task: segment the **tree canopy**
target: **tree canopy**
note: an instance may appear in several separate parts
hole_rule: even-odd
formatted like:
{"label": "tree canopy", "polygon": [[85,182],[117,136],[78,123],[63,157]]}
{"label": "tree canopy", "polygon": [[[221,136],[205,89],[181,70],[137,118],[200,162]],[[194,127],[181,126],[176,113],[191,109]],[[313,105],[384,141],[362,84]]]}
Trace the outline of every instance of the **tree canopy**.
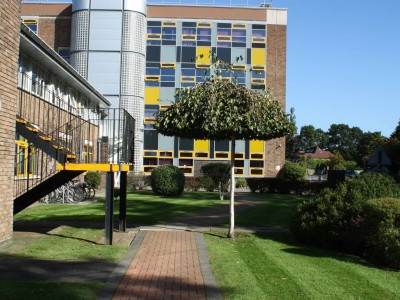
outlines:
{"label": "tree canopy", "polygon": [[169,109],[156,115],[155,129],[167,136],[178,136],[183,138],[229,140],[250,139],[267,140],[284,136],[294,131],[294,124],[286,115],[280,103],[274,99],[270,91],[254,91],[236,83],[215,78],[210,79],[191,88],[181,89],[179,96],[179,101],[171,105]]}

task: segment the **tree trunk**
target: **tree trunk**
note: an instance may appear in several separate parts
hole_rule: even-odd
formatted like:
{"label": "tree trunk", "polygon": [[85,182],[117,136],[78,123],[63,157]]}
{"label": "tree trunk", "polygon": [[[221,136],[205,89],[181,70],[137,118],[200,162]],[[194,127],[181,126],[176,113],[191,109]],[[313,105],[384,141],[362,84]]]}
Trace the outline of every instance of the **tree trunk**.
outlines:
{"label": "tree trunk", "polygon": [[219,194],[220,200],[224,200],[224,187],[222,183],[220,183],[219,186]]}
{"label": "tree trunk", "polygon": [[235,220],[234,204],[235,188],[235,138],[232,138],[231,141],[231,177],[230,198],[230,225],[228,235],[229,238],[234,238],[235,236],[234,232]]}

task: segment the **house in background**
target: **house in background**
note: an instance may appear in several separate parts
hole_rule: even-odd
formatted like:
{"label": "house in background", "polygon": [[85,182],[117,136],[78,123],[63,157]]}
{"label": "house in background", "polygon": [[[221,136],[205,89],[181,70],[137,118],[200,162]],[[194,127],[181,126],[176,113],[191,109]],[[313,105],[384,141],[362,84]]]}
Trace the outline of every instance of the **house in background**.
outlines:
{"label": "house in background", "polygon": [[305,156],[309,158],[318,159],[324,159],[329,160],[333,155],[330,151],[324,150],[323,150],[317,146],[315,146],[307,149],[303,152],[300,153],[300,155]]}

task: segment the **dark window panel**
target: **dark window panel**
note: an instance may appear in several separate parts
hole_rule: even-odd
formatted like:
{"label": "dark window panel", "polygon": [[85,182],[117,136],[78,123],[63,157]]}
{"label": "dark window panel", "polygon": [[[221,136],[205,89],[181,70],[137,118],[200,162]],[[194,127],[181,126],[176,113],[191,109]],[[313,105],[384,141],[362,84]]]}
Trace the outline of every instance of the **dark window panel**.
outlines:
{"label": "dark window panel", "polygon": [[197,27],[197,26],[196,22],[182,22],[182,27]]}
{"label": "dark window panel", "polygon": [[147,46],[146,49],[146,60],[149,61],[156,62],[160,62],[161,48],[160,46]]}
{"label": "dark window panel", "polygon": [[250,155],[249,156],[250,150],[250,144],[249,140],[245,140],[245,159],[249,159]]}
{"label": "dark window panel", "polygon": [[148,21],[147,24],[147,26],[161,26],[161,21]]}
{"label": "dark window panel", "polygon": [[161,87],[174,87],[175,86],[175,82],[161,82]]}
{"label": "dark window panel", "polygon": [[266,44],[252,43],[252,48],[265,48],[266,46]]}
{"label": "dark window panel", "polygon": [[215,151],[229,151],[229,141],[227,140],[223,140],[225,141],[215,141]]}
{"label": "dark window panel", "polygon": [[252,29],[265,29],[266,28],[265,25],[257,24],[253,24],[252,27]]}
{"label": "dark window panel", "polygon": [[159,105],[154,105],[146,104],[145,107],[145,109],[154,109],[158,110],[159,109]]}
{"label": "dark window panel", "polygon": [[210,140],[210,145],[209,158],[212,159],[214,158],[214,142],[215,144],[214,140]]}
{"label": "dark window panel", "polygon": [[147,150],[158,150],[158,132],[153,130],[145,130],[144,133],[144,149]]}
{"label": "dark window panel", "polygon": [[182,63],[181,65],[181,69],[194,68],[195,68],[195,63]]}
{"label": "dark window panel", "polygon": [[242,43],[234,42],[232,43],[232,47],[241,47],[245,48],[246,47],[246,43]]}
{"label": "dark window panel", "polygon": [[247,51],[247,64],[251,64],[251,48],[248,48]]}
{"label": "dark window panel", "polygon": [[224,48],[218,47],[217,50],[217,57],[225,62],[230,63],[231,61],[231,48]]}
{"label": "dark window panel", "polygon": [[193,63],[195,62],[196,54],[196,47],[182,47],[182,60],[180,61],[189,63],[191,62]]}
{"label": "dark window panel", "polygon": [[211,42],[205,41],[197,41],[197,46],[211,46]]}
{"label": "dark window panel", "polygon": [[160,64],[158,63],[150,62],[146,62],[146,67],[149,68],[159,68],[160,66]]}
{"label": "dark window panel", "polygon": [[180,138],[179,145],[179,150],[182,151],[193,151],[194,149],[194,140],[192,139],[188,139]]}
{"label": "dark window panel", "polygon": [[179,139],[178,137],[174,137],[174,157],[177,158],[178,158],[179,146]]}
{"label": "dark window panel", "polygon": [[217,28],[231,28],[232,26],[232,24],[230,23],[218,23],[217,26]]}
{"label": "dark window panel", "polygon": [[162,40],[162,45],[176,45],[176,41],[170,40]]}

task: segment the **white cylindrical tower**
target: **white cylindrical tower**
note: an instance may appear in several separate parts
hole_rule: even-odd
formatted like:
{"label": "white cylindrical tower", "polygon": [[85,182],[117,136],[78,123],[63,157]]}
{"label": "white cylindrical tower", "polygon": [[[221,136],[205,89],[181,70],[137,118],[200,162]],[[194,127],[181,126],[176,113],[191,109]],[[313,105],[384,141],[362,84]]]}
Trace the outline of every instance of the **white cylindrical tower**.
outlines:
{"label": "white cylindrical tower", "polygon": [[72,7],[71,63],[74,68],[105,96],[111,103],[113,108],[123,108],[135,118],[135,145],[134,162],[136,171],[142,171],[143,136],[144,98],[144,86],[146,43],[146,15],[147,4],[145,0],[73,0]]}

